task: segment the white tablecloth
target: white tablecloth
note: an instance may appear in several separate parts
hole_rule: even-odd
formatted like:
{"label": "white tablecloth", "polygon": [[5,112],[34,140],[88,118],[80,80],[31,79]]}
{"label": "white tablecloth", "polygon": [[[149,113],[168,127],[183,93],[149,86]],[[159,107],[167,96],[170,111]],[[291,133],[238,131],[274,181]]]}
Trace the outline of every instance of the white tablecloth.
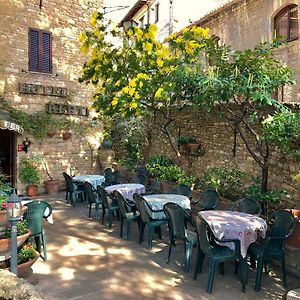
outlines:
{"label": "white tablecloth", "polygon": [[[216,237],[220,239],[239,239],[241,243],[241,256],[246,257],[248,248],[250,244],[256,241],[258,236],[265,237],[267,226],[267,222],[260,217],[245,213],[233,211],[210,210],[208,211],[203,211],[199,212],[199,213],[209,225]],[[229,248],[234,249],[234,243],[220,243],[220,245],[228,246]]]}
{"label": "white tablecloth", "polygon": [[105,182],[105,177],[101,175],[82,175],[78,176],[72,177],[73,181],[84,182],[88,182],[96,189],[98,184],[99,185],[100,185]]}
{"label": "white tablecloth", "polygon": [[[171,194],[150,194],[152,195],[147,195],[143,196],[149,205],[153,210],[162,210],[164,205],[165,204],[169,202],[175,203],[179,205],[183,208],[186,209],[190,209],[190,202],[189,198],[183,195]],[[156,219],[165,219],[166,217],[164,212],[160,212],[156,213],[150,211],[146,205],[146,208],[151,218]]]}
{"label": "white tablecloth", "polygon": [[133,194],[136,193],[140,194],[145,192],[145,186],[141,184],[127,183],[129,184],[121,184],[113,185],[106,187],[105,188],[106,192],[110,194],[114,192],[113,191],[117,190],[125,198],[131,200],[133,200]]}

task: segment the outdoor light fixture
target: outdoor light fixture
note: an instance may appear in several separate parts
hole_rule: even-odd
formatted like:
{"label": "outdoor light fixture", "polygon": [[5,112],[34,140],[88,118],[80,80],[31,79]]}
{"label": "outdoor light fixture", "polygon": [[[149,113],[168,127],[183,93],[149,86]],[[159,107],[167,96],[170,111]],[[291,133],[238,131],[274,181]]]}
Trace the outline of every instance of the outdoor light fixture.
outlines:
{"label": "outdoor light fixture", "polygon": [[126,20],[128,21],[123,21],[122,24],[123,29],[126,34],[128,30],[133,27],[137,26],[139,24],[135,21],[133,20]]}
{"label": "outdoor light fixture", "polygon": [[10,268],[11,272],[17,275],[17,226],[17,222],[21,220],[22,216],[22,205],[20,197],[16,194],[16,190],[14,189],[13,193],[11,195],[8,199],[6,208],[8,221],[10,222],[11,226],[11,251],[10,264]]}
{"label": "outdoor light fixture", "polygon": [[28,151],[29,146],[30,148],[31,142],[27,137],[26,137],[24,141],[23,142],[23,150],[26,154]]}

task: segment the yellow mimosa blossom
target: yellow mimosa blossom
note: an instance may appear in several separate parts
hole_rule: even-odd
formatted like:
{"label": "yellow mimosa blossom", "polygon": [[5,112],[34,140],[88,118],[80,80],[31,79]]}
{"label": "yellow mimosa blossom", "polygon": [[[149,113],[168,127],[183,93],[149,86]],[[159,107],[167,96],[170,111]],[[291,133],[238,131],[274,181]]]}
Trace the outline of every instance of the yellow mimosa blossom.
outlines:
{"label": "yellow mimosa blossom", "polygon": [[145,79],[145,80],[149,79],[149,76],[146,74],[142,73],[138,73],[137,76],[138,79]]}
{"label": "yellow mimosa blossom", "polygon": [[158,88],[158,89],[155,94],[154,96],[157,98],[160,98],[161,96],[161,94],[163,90],[163,88]]}
{"label": "yellow mimosa blossom", "polygon": [[120,86],[120,80],[118,80],[115,84],[117,87]]}
{"label": "yellow mimosa blossom", "polygon": [[139,88],[142,88],[143,86],[143,82],[141,80],[139,83]]}
{"label": "yellow mimosa blossom", "polygon": [[137,104],[134,100],[133,102],[130,102],[129,107],[129,109],[136,109],[137,108]]}
{"label": "yellow mimosa blossom", "polygon": [[134,79],[130,81],[129,84],[130,87],[135,88],[137,86],[136,81],[135,79]]}
{"label": "yellow mimosa blossom", "polygon": [[128,94],[131,96],[133,96],[135,92],[135,89],[134,88],[130,88]]}
{"label": "yellow mimosa blossom", "polygon": [[134,30],[130,29],[127,31],[127,34],[130,38],[133,34],[133,31]]}
{"label": "yellow mimosa blossom", "polygon": [[185,46],[185,50],[187,54],[193,54],[198,47],[197,43],[194,41],[188,41]]}
{"label": "yellow mimosa blossom", "polygon": [[163,59],[160,57],[158,57],[157,60],[157,65],[160,67],[162,67],[164,63]]}
{"label": "yellow mimosa blossom", "polygon": [[183,37],[182,36],[178,36],[175,41],[177,43],[182,43],[183,39]]}
{"label": "yellow mimosa blossom", "polygon": [[152,50],[153,46],[151,43],[147,42],[144,42],[146,43],[142,43],[144,44],[142,45],[144,50],[148,52],[150,52]]}
{"label": "yellow mimosa blossom", "polygon": [[85,38],[86,40],[86,35],[84,32],[79,35],[79,40],[80,42],[84,42]]}
{"label": "yellow mimosa blossom", "polygon": [[88,54],[88,50],[89,50],[88,46],[85,44],[84,44],[80,47],[80,51],[85,54]]}
{"label": "yellow mimosa blossom", "polygon": [[136,37],[138,41],[142,38],[143,32],[139,27],[135,27],[135,31]]}
{"label": "yellow mimosa blossom", "polygon": [[93,27],[96,25],[97,21],[98,12],[95,11],[95,13],[94,11],[90,20],[90,26]]}
{"label": "yellow mimosa blossom", "polygon": [[163,58],[167,58],[170,54],[169,50],[166,45],[163,45],[162,48],[162,54],[161,54]]}
{"label": "yellow mimosa blossom", "polygon": [[156,25],[152,24],[151,24],[149,28],[147,33],[145,33],[144,37],[146,38],[155,39],[156,35],[157,29]]}
{"label": "yellow mimosa blossom", "polygon": [[122,87],[122,92],[128,94],[129,90],[129,87],[127,86],[123,88]]}
{"label": "yellow mimosa blossom", "polygon": [[113,98],[112,102],[111,103],[112,106],[116,106],[118,103],[118,99],[117,98]]}
{"label": "yellow mimosa blossom", "polygon": [[185,27],[182,31],[182,33],[185,33],[189,31],[190,29],[187,27]]}
{"label": "yellow mimosa blossom", "polygon": [[176,34],[174,33],[172,34],[166,39],[170,40],[174,39],[176,36]]}

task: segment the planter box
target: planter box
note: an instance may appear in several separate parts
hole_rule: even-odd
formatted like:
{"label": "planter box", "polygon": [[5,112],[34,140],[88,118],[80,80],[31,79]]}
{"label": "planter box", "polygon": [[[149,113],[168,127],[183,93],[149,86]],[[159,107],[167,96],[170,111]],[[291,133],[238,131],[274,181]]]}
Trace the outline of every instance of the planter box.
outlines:
{"label": "planter box", "polygon": [[[8,239],[0,239],[0,253],[9,251],[11,247],[11,238],[6,238]],[[31,232],[29,229],[28,232],[26,234],[19,236],[17,236],[17,245],[19,246],[25,242],[28,238],[30,236]]]}

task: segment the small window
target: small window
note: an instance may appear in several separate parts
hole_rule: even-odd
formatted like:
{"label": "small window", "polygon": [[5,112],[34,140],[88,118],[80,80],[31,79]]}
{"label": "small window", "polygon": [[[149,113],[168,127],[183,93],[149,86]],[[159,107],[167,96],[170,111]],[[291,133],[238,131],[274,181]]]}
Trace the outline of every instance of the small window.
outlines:
{"label": "small window", "polygon": [[296,5],[292,5],[287,7],[286,7],[278,13],[274,19],[274,27],[276,36],[281,38],[284,41],[292,41],[298,39],[298,30],[299,32],[298,23],[298,6]]}
{"label": "small window", "polygon": [[159,20],[159,4],[158,2],[155,6],[155,22],[156,24]]}
{"label": "small window", "polygon": [[29,31],[29,71],[35,72],[48,73],[52,73],[52,36],[51,32],[35,29],[30,28]]}

